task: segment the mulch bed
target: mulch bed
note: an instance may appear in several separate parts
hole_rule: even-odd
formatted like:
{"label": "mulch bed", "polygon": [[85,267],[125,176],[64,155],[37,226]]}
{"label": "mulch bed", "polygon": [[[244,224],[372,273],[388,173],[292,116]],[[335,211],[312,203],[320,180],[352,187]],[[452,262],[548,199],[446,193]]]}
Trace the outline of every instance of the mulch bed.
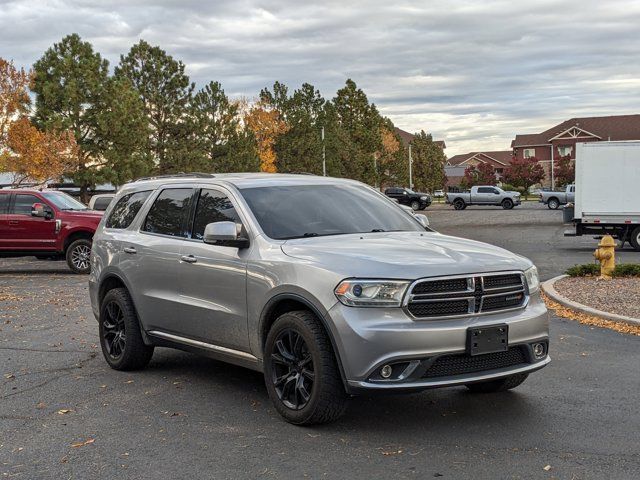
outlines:
{"label": "mulch bed", "polygon": [[610,280],[599,280],[594,277],[568,277],[556,282],[553,287],[562,295],[571,300],[598,310],[634,318],[640,319],[640,277],[634,277],[614,278]]}

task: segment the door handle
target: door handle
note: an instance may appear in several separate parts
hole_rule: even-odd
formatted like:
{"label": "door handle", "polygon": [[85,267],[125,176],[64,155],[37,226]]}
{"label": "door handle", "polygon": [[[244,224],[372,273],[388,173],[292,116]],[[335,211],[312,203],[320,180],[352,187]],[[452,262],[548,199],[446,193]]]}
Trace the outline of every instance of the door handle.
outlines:
{"label": "door handle", "polygon": [[126,247],[123,249],[125,253],[132,254],[136,254],[137,252],[137,250],[133,247]]}
{"label": "door handle", "polygon": [[9,220],[9,225],[18,225],[19,223],[19,221],[17,220]]}
{"label": "door handle", "polygon": [[197,258],[192,255],[183,255],[185,256],[181,256],[181,261],[188,263],[195,263],[197,262]]}

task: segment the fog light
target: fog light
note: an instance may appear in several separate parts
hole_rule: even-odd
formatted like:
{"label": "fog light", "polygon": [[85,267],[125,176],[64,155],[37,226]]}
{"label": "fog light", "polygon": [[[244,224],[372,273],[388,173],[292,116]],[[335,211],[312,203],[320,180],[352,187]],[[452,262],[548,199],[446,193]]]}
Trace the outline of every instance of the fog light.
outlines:
{"label": "fog light", "polygon": [[392,365],[385,365],[381,368],[380,373],[381,377],[386,379],[390,377],[392,374],[393,370],[391,366]]}
{"label": "fog light", "polygon": [[532,345],[534,356],[537,358],[542,358],[545,354],[545,345],[542,343],[536,343]]}

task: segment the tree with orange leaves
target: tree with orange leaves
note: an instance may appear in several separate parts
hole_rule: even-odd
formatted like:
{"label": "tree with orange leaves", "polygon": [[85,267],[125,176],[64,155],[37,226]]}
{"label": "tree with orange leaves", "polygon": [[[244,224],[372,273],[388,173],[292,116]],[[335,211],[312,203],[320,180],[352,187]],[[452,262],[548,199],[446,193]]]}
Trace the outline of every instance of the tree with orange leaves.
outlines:
{"label": "tree with orange leaves", "polygon": [[73,135],[68,132],[59,133],[55,132],[42,132],[32,125],[28,118],[22,117],[9,125],[6,144],[9,149],[0,159],[0,169],[11,172],[13,176],[13,185],[17,186],[28,180],[41,183],[61,177],[65,171],[73,168],[73,161],[77,161],[77,147]]}
{"label": "tree with orange leaves", "polygon": [[10,124],[20,116],[27,113],[30,102],[28,91],[32,77],[32,73],[15,67],[12,61],[8,61],[0,57],[0,154],[6,145],[6,140]]}
{"label": "tree with orange leaves", "polygon": [[280,113],[276,108],[271,108],[263,101],[258,101],[245,115],[244,120],[247,126],[253,133],[255,137],[260,161],[260,170],[263,172],[274,173],[277,171],[276,164],[276,155],[274,147],[277,138],[288,131],[288,125],[281,117]]}

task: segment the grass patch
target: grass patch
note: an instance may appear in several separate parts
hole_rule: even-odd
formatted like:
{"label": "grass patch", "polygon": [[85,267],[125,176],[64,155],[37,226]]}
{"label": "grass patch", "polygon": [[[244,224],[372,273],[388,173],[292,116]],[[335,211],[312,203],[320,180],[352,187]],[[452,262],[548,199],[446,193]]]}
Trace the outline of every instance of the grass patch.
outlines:
{"label": "grass patch", "polygon": [[[600,276],[600,265],[595,263],[576,265],[567,269],[565,273],[571,277],[596,276]],[[612,274],[613,277],[640,277],[640,264],[617,264]]]}

